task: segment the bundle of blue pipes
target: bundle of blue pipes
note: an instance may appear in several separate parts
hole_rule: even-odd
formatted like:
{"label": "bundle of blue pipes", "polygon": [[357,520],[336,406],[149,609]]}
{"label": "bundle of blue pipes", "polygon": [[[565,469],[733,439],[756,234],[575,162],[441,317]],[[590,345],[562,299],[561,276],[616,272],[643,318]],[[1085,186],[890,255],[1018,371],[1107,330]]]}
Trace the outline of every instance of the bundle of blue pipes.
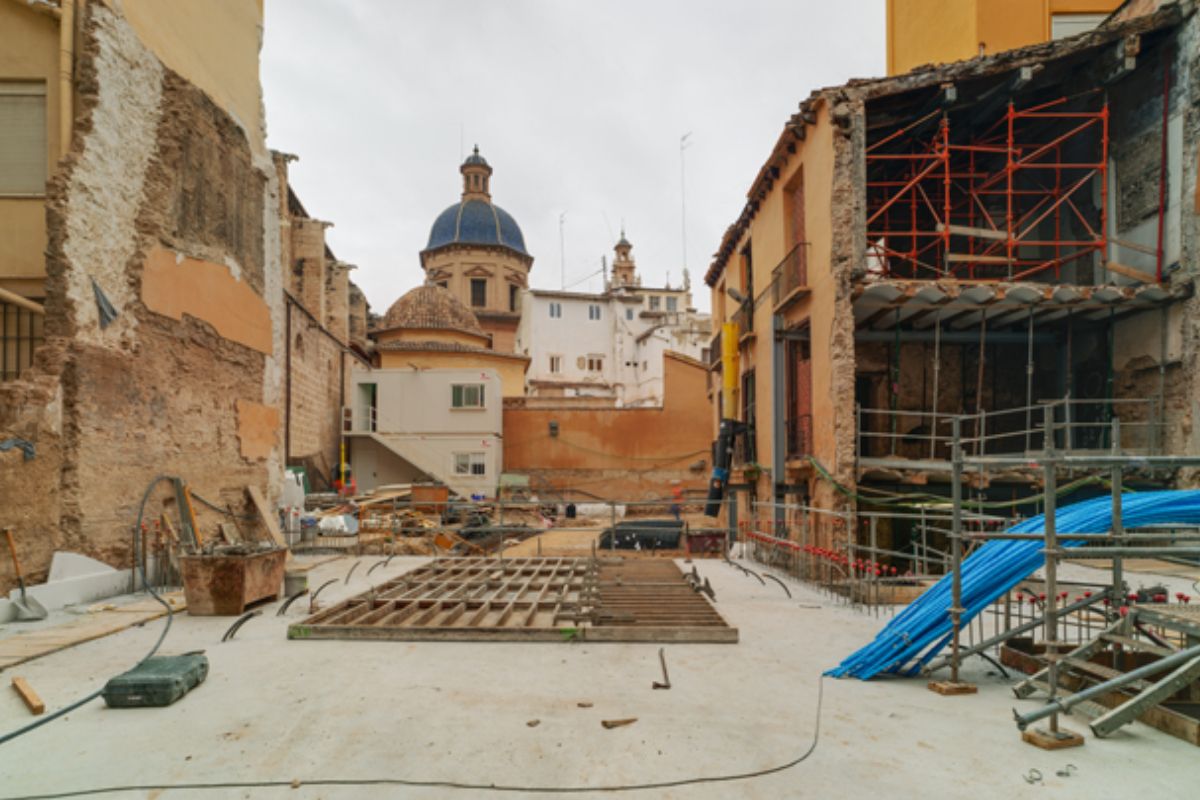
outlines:
{"label": "bundle of blue pipes", "polygon": [[[828,671],[827,675],[868,680],[880,674],[914,675],[947,645],[952,635],[951,608],[953,575],[948,573],[894,618],[872,642],[846,658],[839,666]],[[962,626],[1044,564],[1043,540],[993,540],[984,544],[962,562]],[[1122,522],[1125,529],[1151,525],[1200,524],[1200,490],[1166,490],[1122,495]],[[1112,497],[1104,496],[1059,508],[1055,516],[1057,533],[1103,533],[1112,530]],[[1009,529],[1014,533],[1043,533],[1044,516],[1039,514]],[[1085,542],[1077,540],[1060,541],[1062,547],[1079,546]]]}

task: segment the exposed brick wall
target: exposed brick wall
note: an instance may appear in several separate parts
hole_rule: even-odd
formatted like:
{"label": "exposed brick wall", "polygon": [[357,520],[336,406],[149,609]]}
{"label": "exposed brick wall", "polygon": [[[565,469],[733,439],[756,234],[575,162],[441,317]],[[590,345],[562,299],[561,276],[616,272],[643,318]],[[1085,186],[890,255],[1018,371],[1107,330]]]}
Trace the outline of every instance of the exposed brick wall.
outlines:
{"label": "exposed brick wall", "polygon": [[330,467],[337,462],[342,388],[349,385],[347,371],[353,358],[343,353],[343,347],[327,333],[322,330],[304,310],[289,302],[290,330],[289,354],[290,364],[290,403],[287,416],[289,461],[311,458]]}
{"label": "exposed brick wall", "polygon": [[291,243],[292,259],[289,279],[290,291],[317,320],[325,320],[326,270],[325,237],[326,223],[306,217],[292,217],[291,222],[292,232]]}
{"label": "exposed brick wall", "polygon": [[[28,463],[4,453],[0,468],[6,502],[0,503],[0,524],[16,525],[31,579],[43,578],[54,549],[74,549],[119,567],[130,565],[131,531],[141,494],[155,474],[179,475],[205,498],[237,502],[250,483],[271,493],[278,483],[277,458],[242,456],[237,403],[272,404],[267,354],[222,338],[211,323],[185,314],[178,320],[151,312],[141,301],[141,278],[148,253],[158,248],[228,267],[230,276],[252,288],[248,301],[275,313],[280,285],[278,248],[265,243],[280,233],[268,224],[275,201],[271,165],[257,164],[244,130],[204,93],[159,63],[116,12],[95,2],[87,5],[78,57],[79,116],[69,156],[49,187],[47,209],[50,336],[28,378],[5,388],[0,414],[0,440],[13,433],[35,441],[38,456]],[[94,279],[118,309],[117,322],[100,327],[91,288]],[[13,584],[10,564],[0,565],[0,591]],[[218,519],[200,509],[200,526],[211,529]],[[38,498],[36,505],[9,501],[9,497]],[[260,442],[282,432],[265,430]]]}
{"label": "exposed brick wall", "polygon": [[325,304],[323,321],[326,328],[343,343],[349,342],[349,272],[352,267],[341,263],[327,264],[325,279]]}

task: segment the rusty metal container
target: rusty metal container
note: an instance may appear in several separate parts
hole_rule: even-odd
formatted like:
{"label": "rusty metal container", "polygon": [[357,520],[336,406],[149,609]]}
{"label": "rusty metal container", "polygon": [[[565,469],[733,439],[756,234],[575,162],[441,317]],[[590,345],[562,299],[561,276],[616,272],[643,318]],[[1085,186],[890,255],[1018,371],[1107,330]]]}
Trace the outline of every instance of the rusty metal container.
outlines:
{"label": "rusty metal container", "polygon": [[240,615],[248,605],[262,600],[278,598],[282,587],[287,549],[281,548],[243,555],[186,555],[181,557],[181,568],[189,615],[214,616]]}

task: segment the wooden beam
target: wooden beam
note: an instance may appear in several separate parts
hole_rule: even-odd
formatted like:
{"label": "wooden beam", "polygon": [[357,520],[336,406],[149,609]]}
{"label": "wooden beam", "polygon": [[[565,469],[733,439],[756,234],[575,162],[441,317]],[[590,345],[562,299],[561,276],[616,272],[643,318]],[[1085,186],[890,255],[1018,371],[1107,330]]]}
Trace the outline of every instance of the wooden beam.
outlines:
{"label": "wooden beam", "polygon": [[1007,241],[1007,232],[986,228],[973,227],[958,225],[947,225],[940,223],[936,226],[939,233],[944,232],[948,229],[952,235],[956,235],[988,239],[998,241]]}
{"label": "wooden beam", "polygon": [[1152,284],[1157,284],[1158,280],[1154,274],[1147,273],[1132,267],[1126,266],[1114,261],[1107,261],[1104,265],[1106,270],[1143,283]]}
{"label": "wooden beam", "polygon": [[12,679],[12,687],[18,694],[29,710],[32,715],[41,715],[45,710],[45,704],[24,678],[15,675]]}

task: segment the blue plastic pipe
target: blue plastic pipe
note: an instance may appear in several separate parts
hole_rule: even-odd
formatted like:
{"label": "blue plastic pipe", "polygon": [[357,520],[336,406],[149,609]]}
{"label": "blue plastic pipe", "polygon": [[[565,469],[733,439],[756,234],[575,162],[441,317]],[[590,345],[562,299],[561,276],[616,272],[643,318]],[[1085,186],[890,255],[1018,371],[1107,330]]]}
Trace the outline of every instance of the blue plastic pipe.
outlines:
{"label": "blue plastic pipe", "polygon": [[[950,616],[952,575],[948,573],[900,613],[867,645],[849,656],[839,665],[825,673],[837,677],[853,677],[866,680],[883,673],[913,675],[947,645],[953,633]],[[962,562],[963,626],[992,603],[1044,565],[1044,542],[1035,540],[994,540],[986,543]],[[1152,525],[1179,524],[1200,524],[1200,490],[1175,490],[1122,495],[1122,521],[1126,529]],[[1109,495],[1058,508],[1055,520],[1058,533],[1097,533],[1112,530],[1112,501]],[[1039,514],[1009,529],[1014,533],[1043,533],[1044,517]],[[1062,547],[1080,546],[1082,541],[1062,540]]]}

